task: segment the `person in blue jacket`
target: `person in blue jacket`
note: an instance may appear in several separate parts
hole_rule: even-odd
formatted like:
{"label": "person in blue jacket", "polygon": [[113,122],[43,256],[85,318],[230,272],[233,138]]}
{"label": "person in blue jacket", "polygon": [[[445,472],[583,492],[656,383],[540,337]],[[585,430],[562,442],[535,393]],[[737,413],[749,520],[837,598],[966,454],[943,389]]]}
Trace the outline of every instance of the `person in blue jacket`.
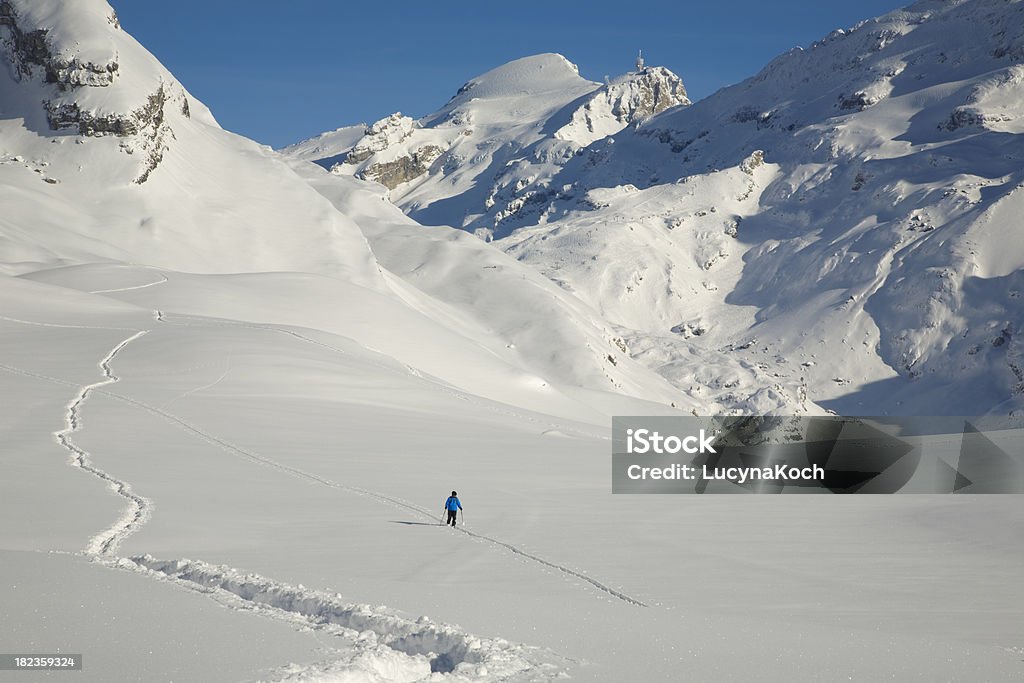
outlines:
{"label": "person in blue jacket", "polygon": [[451,494],[447,499],[445,503],[445,508],[447,511],[447,523],[454,527],[456,526],[457,511],[462,509],[461,503],[457,496],[457,492],[453,490]]}

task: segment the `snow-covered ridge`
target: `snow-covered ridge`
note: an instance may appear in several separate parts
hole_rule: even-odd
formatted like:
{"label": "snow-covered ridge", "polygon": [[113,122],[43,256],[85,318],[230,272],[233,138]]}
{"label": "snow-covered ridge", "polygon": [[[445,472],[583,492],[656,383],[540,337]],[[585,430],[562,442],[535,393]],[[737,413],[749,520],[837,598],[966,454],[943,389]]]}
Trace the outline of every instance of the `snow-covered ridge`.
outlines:
{"label": "snow-covered ridge", "polygon": [[119,148],[142,159],[134,179],[136,183],[144,183],[161,162],[173,135],[171,111],[186,119],[192,115],[188,94],[148,53],[123,32],[113,10],[103,0],[85,0],[78,2],[3,0],[0,4],[0,43],[15,77],[39,91],[47,127],[55,131],[72,130],[84,136],[111,135],[125,139]]}
{"label": "snow-covered ridge", "polygon": [[[441,111],[448,112],[465,105],[475,100],[516,99],[526,96],[540,96],[565,90],[593,89],[596,85],[580,76],[578,67],[562,55],[554,53],[544,53],[513,60],[472,79],[462,86]],[[537,103],[543,107],[543,102]]]}
{"label": "snow-covered ridge", "polygon": [[[651,67],[591,88],[570,101],[545,100],[555,111],[534,127],[507,116],[521,105],[503,99],[500,113],[489,109],[485,74],[399,143],[338,172],[374,180],[373,164],[406,164],[388,195],[407,214],[423,223],[455,225],[494,242],[618,324],[627,346],[696,400],[717,406],[759,395],[756,405],[802,406],[804,395],[840,410],[863,410],[884,398],[885,410],[1017,410],[1024,400],[1024,362],[1017,341],[1021,311],[1017,293],[1024,255],[1006,235],[1020,225],[1024,120],[1024,3],[1017,0],[966,0],[962,2],[924,2],[833,32],[811,45],[781,55],[752,77],[690,106],[649,107],[654,92],[674,92],[672,101],[684,104],[685,92],[671,76]],[[958,409],[927,398],[921,384],[939,387],[971,385]],[[707,376],[690,365],[694,355],[717,367]],[[466,136],[442,137],[432,126],[446,126]]]}
{"label": "snow-covered ridge", "polygon": [[618,132],[631,123],[638,123],[647,117],[677,106],[690,105],[682,79],[664,67],[646,67],[611,81],[596,91],[571,111],[569,123],[555,131],[554,138],[572,141],[582,146]]}
{"label": "snow-covered ridge", "polygon": [[[359,141],[323,135],[282,150],[292,157],[316,161],[337,173],[377,182],[391,190],[389,197],[410,216],[424,223],[453,225],[488,236],[507,231],[510,217],[539,212],[556,192],[549,179],[582,148],[667,109],[690,104],[681,79],[663,67],[645,67],[600,85],[580,77],[577,67],[559,54],[541,54],[514,60],[468,81],[439,111],[417,121],[397,113],[372,124]],[[449,209],[448,204],[462,204],[457,197],[468,191],[472,205]],[[317,158],[308,152],[311,148],[318,150]]]}
{"label": "snow-covered ridge", "polygon": [[378,274],[359,230],[300,180],[268,149],[221,130],[204,105],[195,100],[159,62],[120,27],[110,6],[102,0],[1,0],[0,13],[0,94],[5,116],[0,122],[0,198],[6,209],[0,219],[0,270],[16,274],[48,266],[104,260],[129,261],[205,272],[287,270],[354,273],[362,283],[379,286]]}

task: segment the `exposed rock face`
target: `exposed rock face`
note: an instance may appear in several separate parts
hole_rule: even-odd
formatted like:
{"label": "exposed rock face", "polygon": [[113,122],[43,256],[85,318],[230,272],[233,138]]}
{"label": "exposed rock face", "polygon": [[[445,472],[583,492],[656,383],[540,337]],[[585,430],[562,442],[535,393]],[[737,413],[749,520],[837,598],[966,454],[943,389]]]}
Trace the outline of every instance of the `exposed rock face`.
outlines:
{"label": "exposed rock face", "polygon": [[676,74],[663,67],[649,67],[637,73],[628,75],[624,80],[607,85],[602,93],[594,99],[602,98],[609,104],[611,111],[620,123],[631,123],[637,120],[663,111],[671,107],[690,104],[683,82]]}
{"label": "exposed rock face", "polygon": [[764,164],[764,154],[763,150],[756,150],[749,156],[743,160],[739,167],[742,172],[748,175],[753,175],[755,169],[756,169]]}
{"label": "exposed rock face", "polygon": [[[114,51],[108,60],[98,62],[81,58],[77,51],[77,43],[63,50],[51,43],[51,30],[45,27],[28,26],[19,15],[16,4],[10,0],[0,0],[0,47],[12,66],[16,78],[36,81],[47,86],[42,104],[49,127],[55,131],[71,129],[83,136],[94,137],[110,135],[125,139],[120,146],[127,155],[142,151],[143,161],[136,183],[144,183],[159,164],[166,149],[167,140],[173,135],[165,116],[165,108],[169,102],[175,101],[186,118],[190,116],[187,97],[182,89],[175,92],[170,83],[161,82],[154,92],[146,95],[141,105],[121,110],[104,110],[94,105],[83,105],[78,93],[83,89],[98,88],[116,90],[120,67]],[[120,31],[116,14],[112,13],[106,18],[111,31]]]}
{"label": "exposed rock face", "polygon": [[393,161],[373,164],[357,175],[361,178],[375,181],[390,189],[421,176],[429,170],[430,166],[443,152],[442,148],[432,145],[426,145],[416,150],[411,156],[405,156]]}
{"label": "exposed rock face", "polygon": [[[414,119],[397,112],[372,124],[344,157],[343,161],[333,166],[332,171],[343,172],[342,164],[352,166],[362,164],[379,153],[399,146],[410,138],[420,125]],[[427,172],[434,161],[444,153],[443,147],[425,143],[408,154],[389,159],[386,153],[381,160],[374,160],[356,172],[357,177],[378,182],[390,189],[421,176]]]}
{"label": "exposed rock face", "polygon": [[397,112],[388,117],[375,122],[367,131],[363,137],[346,156],[345,163],[352,165],[358,164],[375,154],[408,139],[417,125],[412,118]]}
{"label": "exposed rock face", "polygon": [[44,71],[44,82],[57,84],[59,88],[63,90],[80,86],[92,86],[101,87],[111,85],[118,74],[119,64],[113,60],[103,64],[95,64],[91,62],[82,62],[75,58],[65,59],[55,56],[48,45],[46,29],[24,30],[19,26],[17,12],[9,0],[0,0],[0,25],[8,28],[10,36],[2,41],[18,73],[22,76],[31,76],[33,67],[39,67]]}
{"label": "exposed rock face", "polygon": [[663,111],[671,107],[690,104],[683,82],[676,74],[663,67],[647,67],[640,71],[628,74],[604,85],[591,95],[572,115],[570,123],[555,132],[555,138],[573,141],[583,145],[617,132],[628,125]]}

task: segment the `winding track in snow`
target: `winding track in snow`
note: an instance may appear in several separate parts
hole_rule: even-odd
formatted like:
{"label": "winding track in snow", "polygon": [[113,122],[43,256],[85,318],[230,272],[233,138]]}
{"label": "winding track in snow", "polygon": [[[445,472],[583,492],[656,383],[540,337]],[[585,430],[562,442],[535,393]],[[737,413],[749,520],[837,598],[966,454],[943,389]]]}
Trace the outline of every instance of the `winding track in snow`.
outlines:
{"label": "winding track in snow", "polygon": [[[71,455],[71,464],[95,476],[128,502],[127,510],[115,523],[89,540],[83,553],[106,566],[164,578],[184,588],[210,595],[229,608],[236,610],[256,609],[262,614],[353,639],[352,633],[337,632],[337,628],[375,633],[382,644],[397,652],[411,657],[428,656],[431,671],[448,672],[461,664],[486,665],[486,669],[510,675],[534,669],[550,673],[558,671],[550,662],[532,662],[526,655],[540,650],[497,639],[478,638],[457,628],[421,619],[415,622],[380,608],[342,602],[340,596],[293,586],[222,565],[218,566],[191,560],[161,561],[146,555],[120,559],[115,553],[123,540],[138,529],[150,518],[153,506],[150,500],[133,492],[130,484],[91,464],[88,452],[73,441],[72,435],[82,428],[81,408],[91,395],[98,394],[136,406],[172,422],[205,440],[262,464],[341,488],[330,481],[249,453],[158,408],[102,389],[120,381],[111,366],[122,350],[151,330],[139,330],[114,346],[98,364],[103,380],[83,385],[2,364],[0,370],[76,388],[76,394],[66,408],[64,428],[54,433],[55,440]],[[352,492],[374,495],[351,487]]]}
{"label": "winding track in snow", "polygon": [[[416,513],[425,519],[435,521],[436,515],[432,512],[403,500],[360,487],[341,484],[299,469],[259,456],[205,433],[173,416],[164,415],[190,430],[212,441],[223,448],[265,465],[281,469],[301,478],[309,479],[329,487],[372,498]],[[456,530],[469,536],[504,548],[517,555],[581,580],[613,597],[635,606],[646,607],[645,603],[578,571],[535,555],[504,541],[471,531],[463,527],[456,527]],[[312,339],[296,332],[269,325],[243,323],[191,316],[180,316],[204,321],[283,333],[303,341],[340,353],[346,353],[337,348]],[[157,310],[155,314],[156,321],[173,325],[162,311]],[[509,411],[510,415],[522,418],[519,414]]]}
{"label": "winding track in snow", "polygon": [[97,294],[121,292],[143,289],[154,286],[163,284],[168,282],[168,278],[161,273],[160,275],[161,279],[157,281],[135,286],[89,291],[88,294]]}
{"label": "winding track in snow", "polygon": [[[338,490],[375,499],[381,502],[410,511],[434,523],[437,517],[433,512],[404,500],[365,488],[339,483],[313,473],[259,455],[238,446],[162,409],[132,398],[105,390],[101,387],[116,383],[119,379],[111,371],[110,364],[125,346],[149,332],[145,330],[137,332],[116,346],[100,364],[105,380],[82,388],[68,410],[67,427],[57,434],[61,444],[71,452],[77,464],[107,482],[130,503],[128,511],[116,524],[90,541],[88,553],[110,556],[122,540],[146,520],[153,503],[132,492],[130,485],[91,465],[86,452],[76,446],[68,437],[79,428],[78,409],[83,401],[93,392],[136,406],[167,421],[228,453],[257,464],[284,472],[296,477]],[[456,531],[503,548],[516,555],[580,580],[610,596],[633,606],[646,607],[645,603],[605,584],[581,572],[528,552],[510,543],[456,526]],[[299,339],[340,353],[344,351],[293,332],[269,326],[241,324],[241,326],[284,333]],[[69,384],[62,380],[0,364],[0,369],[27,376]],[[154,311],[154,320],[167,323],[162,311]]]}
{"label": "winding track in snow", "polygon": [[92,393],[100,391],[101,387],[117,383],[120,379],[112,371],[111,364],[123,349],[149,331],[143,329],[117,344],[99,363],[104,379],[81,387],[73,400],[67,407],[65,415],[65,427],[54,435],[59,444],[70,453],[73,465],[97,477],[128,502],[128,507],[123,515],[115,523],[92,538],[86,548],[86,554],[104,556],[112,555],[122,541],[141,526],[149,518],[152,508],[152,502],[134,492],[129,484],[94,465],[89,458],[89,453],[75,443],[71,436],[82,426],[81,408]]}
{"label": "winding track in snow", "polygon": [[[365,488],[339,483],[307,471],[255,454],[213,434],[209,433],[173,414],[138,400],[98,388],[94,388],[89,391],[132,405],[157,416],[185,431],[224,451],[259,465],[279,470],[301,479],[353,494],[372,498],[384,503],[410,511],[436,524],[437,517],[433,512],[404,500]],[[456,531],[503,548],[519,556],[583,581],[595,588],[628,604],[646,608],[645,603],[605,584],[581,572],[535,555],[504,541],[457,526]],[[0,364],[0,369],[17,374],[67,385],[72,383],[52,377]]]}

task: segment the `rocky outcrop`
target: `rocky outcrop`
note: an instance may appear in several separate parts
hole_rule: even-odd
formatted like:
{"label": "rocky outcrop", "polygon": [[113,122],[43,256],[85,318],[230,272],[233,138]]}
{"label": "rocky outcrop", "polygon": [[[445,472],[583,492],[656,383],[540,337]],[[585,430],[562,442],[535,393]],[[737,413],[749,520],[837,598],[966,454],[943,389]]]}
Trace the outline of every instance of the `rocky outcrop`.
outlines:
{"label": "rocky outcrop", "polygon": [[878,98],[870,95],[863,91],[857,91],[850,95],[842,94],[837,98],[837,105],[840,110],[852,110],[861,111],[878,103]]}
{"label": "rocky outcrop", "polygon": [[416,127],[416,123],[412,118],[397,112],[376,122],[369,127],[363,138],[358,141],[346,156],[344,163],[351,165],[362,163],[378,152],[382,151],[409,138]]}
{"label": "rocky outcrop", "polygon": [[671,107],[690,104],[683,82],[676,74],[663,67],[649,67],[635,74],[628,75],[625,80],[607,85],[605,98],[609,103],[613,114],[618,121],[627,124],[661,112]]}
{"label": "rocky outcrop", "polygon": [[[80,59],[76,49],[63,51],[51,44],[50,32],[47,28],[27,27],[20,21],[15,4],[8,0],[0,0],[0,43],[18,78],[37,81],[47,86],[42,104],[49,127],[54,131],[70,130],[87,137],[113,136],[124,139],[119,146],[126,154],[140,154],[143,158],[142,166],[134,182],[144,183],[160,163],[167,148],[167,140],[174,135],[166,120],[166,106],[173,101],[177,103],[183,116],[190,117],[188,99],[183,90],[174,91],[171,84],[162,81],[156,90],[146,96],[142,104],[126,111],[106,111],[95,106],[83,106],[77,94],[82,88],[101,88],[114,90],[121,67],[115,57],[101,63]],[[106,17],[112,31],[121,29],[115,13]]]}
{"label": "rocky outcrop", "polygon": [[358,174],[359,178],[375,181],[392,190],[399,185],[419,177],[428,171],[431,165],[444,151],[439,147],[432,145],[426,145],[416,150],[412,155],[402,157],[393,161],[372,164]]}
{"label": "rocky outcrop", "polygon": [[407,141],[419,125],[414,119],[397,112],[369,126],[365,133],[345,155],[343,161],[332,166],[331,171],[340,173],[344,171],[344,166],[363,166],[355,170],[355,175],[360,178],[377,182],[391,189],[425,174],[433,163],[445,150],[434,144],[425,144],[405,155],[394,158],[377,161],[372,158],[377,154]]}
{"label": "rocky outcrop", "polygon": [[118,74],[119,64],[114,60],[101,64],[83,62],[76,58],[62,58],[54,54],[47,42],[47,29],[24,30],[19,24],[16,10],[9,0],[0,0],[0,26],[7,27],[9,35],[2,40],[7,53],[18,75],[31,76],[36,66],[43,72],[43,82],[56,84],[61,90],[83,86],[103,87],[112,84]]}
{"label": "rocky outcrop", "polygon": [[581,145],[587,145],[595,140],[618,132],[627,126],[672,107],[690,104],[683,82],[677,75],[663,67],[648,67],[607,83],[592,94],[572,113],[570,122],[555,133],[556,138],[575,142]]}

